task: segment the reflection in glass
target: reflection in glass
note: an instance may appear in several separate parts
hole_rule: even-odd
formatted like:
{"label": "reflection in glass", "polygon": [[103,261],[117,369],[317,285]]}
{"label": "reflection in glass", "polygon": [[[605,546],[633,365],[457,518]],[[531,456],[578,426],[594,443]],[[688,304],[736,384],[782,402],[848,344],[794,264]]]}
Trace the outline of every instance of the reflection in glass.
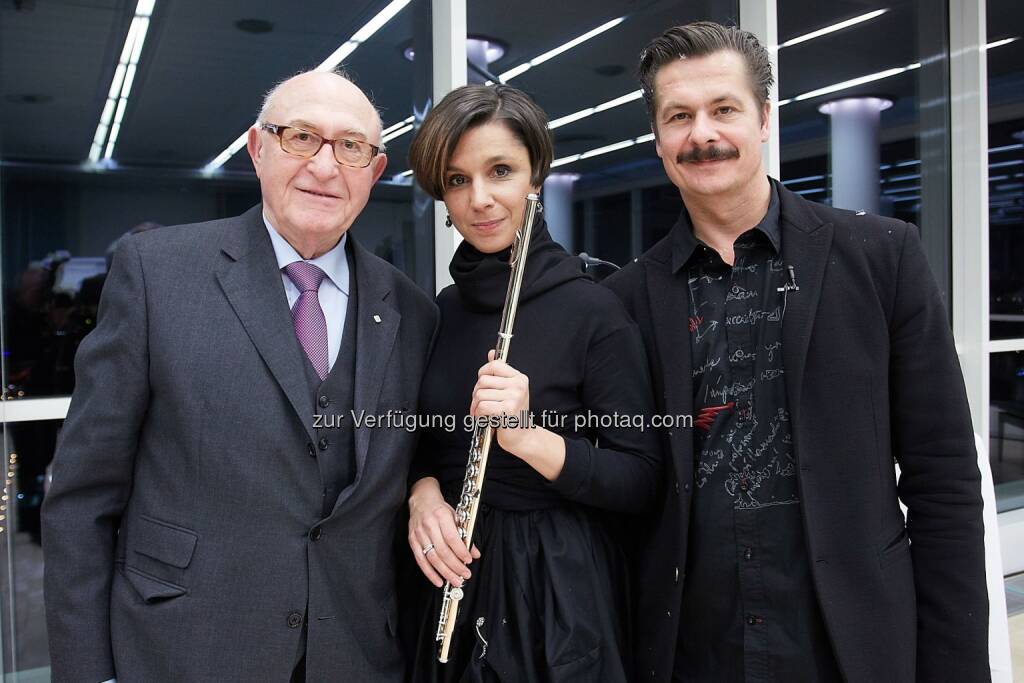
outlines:
{"label": "reflection in glass", "polygon": [[991,404],[990,417],[991,423],[990,456],[993,478],[996,487],[997,503],[999,512],[1024,507],[1024,352],[991,353],[990,360],[991,383],[990,388]]}
{"label": "reflection in glass", "polygon": [[989,157],[990,333],[992,339],[1024,339],[1024,112],[1024,22],[1024,11],[1020,3],[1007,0],[988,0],[987,15],[989,48],[987,52],[989,123]]}
{"label": "reflection in glass", "polygon": [[811,200],[853,210],[866,210],[918,224],[930,264],[948,305],[951,265],[949,252],[950,218],[947,50],[944,9],[910,1],[887,3],[885,11],[865,12],[834,4],[812,4],[784,0],[778,3],[781,180],[788,188]]}

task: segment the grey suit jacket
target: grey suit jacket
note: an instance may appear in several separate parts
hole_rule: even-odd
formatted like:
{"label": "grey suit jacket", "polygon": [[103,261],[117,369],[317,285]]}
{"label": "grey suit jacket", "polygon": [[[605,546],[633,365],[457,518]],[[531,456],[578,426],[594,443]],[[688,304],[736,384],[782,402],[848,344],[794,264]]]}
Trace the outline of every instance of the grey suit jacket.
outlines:
{"label": "grey suit jacket", "polygon": [[[98,328],[83,341],[76,359],[77,385],[55,457],[52,486],[43,509],[46,609],[54,681],[98,682],[116,676],[119,683],[177,681],[288,681],[305,630],[308,681],[400,681],[404,663],[395,634],[394,540],[416,435],[399,429],[355,429],[356,476],[325,521],[320,516],[322,484],[314,449],[313,402],[272,247],[258,206],[240,217],[149,232],[126,239],[118,250],[102,296]],[[354,408],[372,414],[412,409],[437,322],[436,306],[412,282],[353,241],[359,319],[345,323],[358,334]]]}

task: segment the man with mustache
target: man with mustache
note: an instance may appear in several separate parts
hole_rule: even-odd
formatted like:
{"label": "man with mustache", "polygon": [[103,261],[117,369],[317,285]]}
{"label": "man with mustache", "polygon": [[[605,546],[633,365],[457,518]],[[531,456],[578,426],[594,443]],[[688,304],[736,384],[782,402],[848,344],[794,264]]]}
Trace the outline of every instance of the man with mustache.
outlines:
{"label": "man with mustache", "polygon": [[269,93],[247,140],[264,201],[238,217],[135,234],[121,241],[103,292],[97,328],[83,340],[76,359],[77,384],[55,458],[52,485],[43,507],[47,621],[53,681],[134,683],[224,681],[406,681],[396,622],[394,538],[416,436],[405,430],[353,426],[351,415],[414,411],[421,375],[437,322],[436,306],[409,279],[362,247],[349,232],[388,162],[382,152],[380,116],[363,92],[342,74],[307,72],[286,80]]}
{"label": "man with mustache", "polygon": [[[640,76],[660,159],[685,205],[669,236],[606,282],[623,300],[644,333],[660,413],[694,415],[694,428],[664,431],[666,489],[660,513],[648,522],[637,556],[634,680],[738,683],[742,681],[987,681],[987,599],[983,552],[982,503],[970,415],[945,308],[921,248],[917,228],[901,221],[809,203],[764,174],[760,148],[769,136],[771,66],[768,53],[751,33],[704,21],[670,29],[650,43],[641,55]],[[903,471],[897,488],[894,459]]]}

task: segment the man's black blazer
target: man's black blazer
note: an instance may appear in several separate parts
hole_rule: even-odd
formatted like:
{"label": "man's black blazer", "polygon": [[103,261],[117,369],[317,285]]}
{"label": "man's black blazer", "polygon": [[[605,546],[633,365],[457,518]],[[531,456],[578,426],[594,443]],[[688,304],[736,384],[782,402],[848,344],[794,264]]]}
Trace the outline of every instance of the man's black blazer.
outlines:
{"label": "man's black blazer", "polygon": [[[988,606],[985,574],[980,481],[969,410],[946,311],[924,255],[916,227],[897,220],[834,209],[807,201],[775,182],[780,200],[783,262],[794,267],[799,291],[789,292],[783,324],[783,350],[787,398],[791,414],[806,545],[817,594],[840,670],[850,682],[986,681],[990,678],[987,651]],[[634,634],[636,680],[669,681],[672,671],[686,563],[688,524],[695,458],[692,429],[664,431],[666,488],[660,514],[651,521],[638,556]],[[644,334],[659,411],[666,415],[693,414],[686,274],[672,275],[673,242],[683,228],[678,223],[671,233],[633,263],[605,281],[622,299]],[[898,487],[893,460],[902,471]],[[908,507],[906,524],[899,502]]]}

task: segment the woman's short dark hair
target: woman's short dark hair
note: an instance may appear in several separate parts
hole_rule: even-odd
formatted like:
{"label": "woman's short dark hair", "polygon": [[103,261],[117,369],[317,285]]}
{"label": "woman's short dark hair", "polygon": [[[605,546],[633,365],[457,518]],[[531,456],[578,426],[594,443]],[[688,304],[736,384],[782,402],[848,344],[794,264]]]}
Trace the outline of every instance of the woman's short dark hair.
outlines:
{"label": "woman's short dark hair", "polygon": [[704,56],[727,50],[740,54],[746,65],[753,95],[761,107],[768,101],[770,89],[774,81],[769,53],[753,34],[733,26],[726,26],[713,22],[701,21],[670,28],[660,36],[651,41],[641,54],[638,72],[644,99],[654,129],[657,104],[655,85],[656,75],[662,66],[683,58]]}
{"label": "woman's short dark hair", "polygon": [[528,151],[531,167],[531,183],[539,188],[548,175],[553,157],[553,147],[546,114],[529,96],[517,89],[504,85],[489,86],[467,85],[452,90],[428,113],[411,144],[409,155],[411,168],[420,186],[436,200],[442,200],[445,190],[445,173],[452,155],[462,135],[471,128],[494,121],[503,123]]}

